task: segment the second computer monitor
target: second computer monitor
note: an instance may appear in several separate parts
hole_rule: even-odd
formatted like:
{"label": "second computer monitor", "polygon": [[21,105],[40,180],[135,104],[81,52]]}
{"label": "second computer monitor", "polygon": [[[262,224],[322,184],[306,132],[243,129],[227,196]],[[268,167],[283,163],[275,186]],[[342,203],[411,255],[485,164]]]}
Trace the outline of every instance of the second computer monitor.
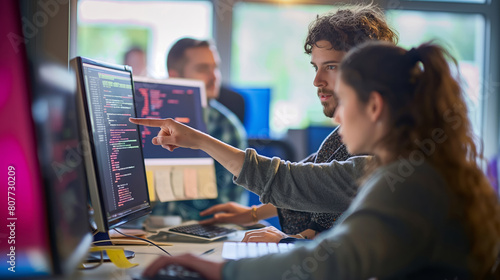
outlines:
{"label": "second computer monitor", "polygon": [[[141,126],[141,133],[148,180],[154,187],[156,195],[156,200],[165,201],[217,198],[214,162],[212,158],[202,151],[183,148],[179,148],[171,152],[151,143],[152,138],[158,135],[159,128]],[[135,77],[135,97],[137,116],[143,118],[171,118],[206,133],[206,127],[203,116],[203,107],[207,106],[204,83],[202,81],[182,79],[173,79],[157,80],[140,77]]]}

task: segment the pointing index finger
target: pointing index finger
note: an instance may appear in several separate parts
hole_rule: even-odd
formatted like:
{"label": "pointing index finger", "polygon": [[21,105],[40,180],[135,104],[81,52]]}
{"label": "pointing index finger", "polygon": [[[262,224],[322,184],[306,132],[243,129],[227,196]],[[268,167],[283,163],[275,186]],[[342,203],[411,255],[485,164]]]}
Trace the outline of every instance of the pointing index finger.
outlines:
{"label": "pointing index finger", "polygon": [[141,118],[140,118],[129,118],[129,121],[135,124],[153,127],[160,127],[164,124],[164,120],[162,119]]}

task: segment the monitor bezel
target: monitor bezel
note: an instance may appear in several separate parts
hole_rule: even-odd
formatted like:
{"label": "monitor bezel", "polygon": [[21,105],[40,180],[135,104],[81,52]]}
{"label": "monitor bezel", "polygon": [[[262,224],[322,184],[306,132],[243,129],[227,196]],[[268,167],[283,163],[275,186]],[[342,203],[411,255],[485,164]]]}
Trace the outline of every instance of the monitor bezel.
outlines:
{"label": "monitor bezel", "polygon": [[[91,122],[91,118],[89,110],[89,102],[87,94],[88,92],[85,86],[84,80],[83,63],[95,66],[107,68],[112,70],[125,71],[129,73],[131,79],[132,87],[133,104],[135,104],[134,80],[132,74],[132,69],[130,66],[113,64],[102,62],[79,56],[71,60],[71,62],[77,75],[78,91],[78,114],[82,129],[82,141],[87,141],[89,150],[84,153],[84,160],[87,174],[88,188],[91,202],[94,212],[94,220],[97,230],[101,232],[107,232],[111,229],[151,213],[151,202],[149,199],[149,193],[147,185],[145,166],[142,145],[139,145],[142,162],[142,170],[144,174],[144,183],[148,206],[123,216],[109,221],[107,215],[108,211],[103,198],[103,188],[99,187],[101,181],[98,168],[95,163],[97,158],[93,132]],[[142,141],[140,134],[138,125],[135,125],[138,139]],[[136,117],[136,112],[134,108],[132,117]]]}
{"label": "monitor bezel", "polygon": [[[51,181],[52,179],[46,169],[55,160],[50,156],[44,158],[40,150],[49,148],[46,137],[43,137],[40,125],[34,116],[36,109],[35,105],[39,98],[43,100],[43,92],[48,90],[49,86],[53,90],[57,90],[65,94],[71,94],[75,101],[77,97],[76,83],[74,75],[71,71],[67,71],[64,67],[51,63],[41,61],[31,64],[32,72],[32,84],[36,86],[31,89],[33,94],[32,101],[32,113],[38,153],[39,170],[44,174],[40,179],[45,186],[44,190],[47,207],[46,208],[48,220],[51,226],[49,235],[54,265],[54,271],[56,275],[68,275],[72,273],[84,259],[92,242],[92,236],[89,227],[87,232],[83,234],[81,240],[74,248],[73,252],[69,255],[61,255],[61,249],[58,243],[60,241],[58,228],[51,227],[55,225],[59,226],[55,218],[57,209],[54,208],[60,198],[55,195],[56,190]],[[82,191],[85,193],[87,184],[84,170],[82,185],[86,188]],[[50,72],[57,73],[57,78],[51,79],[51,77],[45,74]],[[85,217],[88,221],[88,211],[85,210]],[[85,199],[81,198],[80,202],[85,204]],[[65,80],[59,83],[58,79]],[[76,101],[73,106],[76,110]],[[75,128],[78,132],[79,127]],[[86,204],[83,205],[87,209]],[[76,136],[79,137],[79,132]]]}

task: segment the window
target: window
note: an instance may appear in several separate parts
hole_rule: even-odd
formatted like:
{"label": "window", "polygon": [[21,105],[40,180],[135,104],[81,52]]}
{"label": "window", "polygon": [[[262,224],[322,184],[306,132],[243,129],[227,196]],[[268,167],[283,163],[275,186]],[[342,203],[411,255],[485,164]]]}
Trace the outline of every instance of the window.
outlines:
{"label": "window", "polygon": [[[325,3],[325,5],[309,4],[305,1],[293,1],[299,4],[278,4],[248,3],[254,0],[240,0],[234,5],[232,26],[231,83],[237,87],[269,87],[272,95],[270,125],[274,137],[282,136],[288,128],[304,128],[311,125],[331,125],[331,120],[323,116],[321,107],[315,95],[316,90],[312,84],[314,72],[309,66],[309,57],[304,54],[303,46],[308,24],[318,15],[336,8],[326,0],[316,0],[315,3]],[[498,89],[499,57],[496,51],[500,46],[500,33],[496,32],[500,21],[497,14],[500,5],[498,1],[474,0],[445,0],[441,1],[423,0],[408,1],[404,0],[378,1],[373,2],[385,9],[389,22],[400,34],[400,46],[409,48],[434,38],[447,49],[459,61],[459,68],[467,99],[469,114],[475,134],[479,136],[484,143],[484,153],[487,158],[498,152],[500,131],[499,122],[500,117]],[[227,45],[228,41],[218,42]],[[266,2],[279,2],[271,0]]]}
{"label": "window", "polygon": [[233,16],[232,49],[231,68],[231,84],[237,87],[263,87],[271,89],[270,126],[272,136],[278,136],[286,132],[287,128],[304,128],[311,124],[332,125],[332,121],[324,116],[322,107],[316,95],[317,90],[312,84],[315,72],[310,63],[310,57],[304,53],[304,43],[307,35],[309,23],[318,15],[332,10],[333,6],[329,5],[281,5],[246,3],[240,2],[234,5]]}
{"label": "window", "polygon": [[476,135],[481,135],[481,122],[483,108],[482,98],[484,74],[485,40],[484,36],[485,32],[485,20],[483,16],[478,14],[447,13],[441,12],[404,11],[400,10],[392,10],[387,12],[387,17],[389,22],[398,32],[400,36],[399,46],[406,48],[414,47],[426,41],[433,40],[446,48],[459,62],[459,69],[465,93],[470,118]]}
{"label": "window", "polygon": [[80,0],[78,4],[78,31],[77,54],[113,63],[123,64],[123,57],[127,50],[133,47],[139,47],[146,51],[148,66],[148,75],[157,78],[163,78],[167,76],[166,69],[166,54],[172,43],[182,37],[188,36],[203,39],[212,38],[213,7],[211,2],[207,1],[115,1]]}

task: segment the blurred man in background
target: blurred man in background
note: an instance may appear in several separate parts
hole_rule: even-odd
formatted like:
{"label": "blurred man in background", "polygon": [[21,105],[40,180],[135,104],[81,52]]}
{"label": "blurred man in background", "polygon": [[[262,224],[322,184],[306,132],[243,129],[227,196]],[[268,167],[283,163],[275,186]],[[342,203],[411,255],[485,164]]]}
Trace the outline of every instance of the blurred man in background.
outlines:
{"label": "blurred man in background", "polygon": [[[204,117],[207,127],[207,133],[213,137],[238,148],[243,149],[247,147],[246,133],[242,124],[236,115],[223,105],[217,101],[221,88],[220,58],[216,48],[210,41],[187,38],[182,38],[172,45],[167,56],[167,68],[169,77],[176,78],[184,78],[201,80],[205,83],[208,102],[208,106],[204,111]],[[242,202],[242,196],[244,189],[235,185],[232,179],[232,175],[216,161],[215,166],[218,195],[217,199],[193,200],[189,201],[171,202],[158,205],[152,212],[157,215],[179,215],[185,220],[200,220],[199,212],[214,205],[231,201]]]}

